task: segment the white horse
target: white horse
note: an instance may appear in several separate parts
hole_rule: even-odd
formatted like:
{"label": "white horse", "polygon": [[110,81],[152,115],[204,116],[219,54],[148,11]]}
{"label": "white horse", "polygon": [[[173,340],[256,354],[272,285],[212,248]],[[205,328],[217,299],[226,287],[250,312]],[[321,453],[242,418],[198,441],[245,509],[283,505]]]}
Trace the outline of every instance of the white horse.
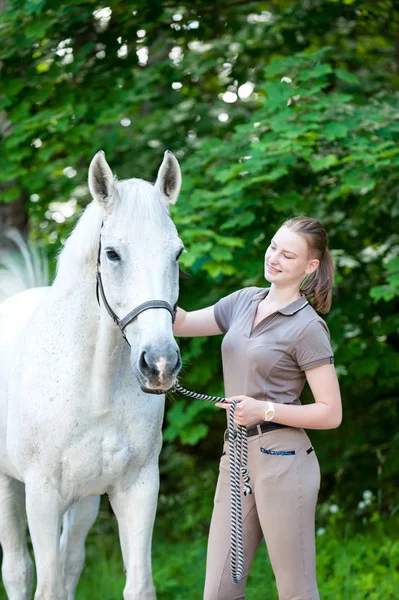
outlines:
{"label": "white horse", "polygon": [[[167,210],[177,199],[181,183],[180,167],[173,154],[166,152],[154,185],[137,178],[116,182],[103,153],[98,152],[89,167],[89,187],[94,200],[87,208],[68,240],[59,258],[56,278],[52,286],[28,290],[7,299],[0,306],[0,540],[3,551],[2,576],[9,600],[29,600],[32,589],[32,565],[26,544],[25,505],[37,570],[36,600],[73,600],[84,561],[84,540],[98,512],[99,495],[107,493],[117,518],[126,577],[123,600],[152,600],[156,598],[151,569],[151,542],[159,485],[158,457],[161,447],[161,430],[164,408],[164,393],[174,385],[181,363],[179,351],[173,336],[171,314],[178,298],[179,257],[184,247]],[[99,303],[96,296],[97,258],[101,274]],[[106,309],[107,302],[116,320],[121,318],[124,337]],[[139,307],[127,320],[122,317]]]}

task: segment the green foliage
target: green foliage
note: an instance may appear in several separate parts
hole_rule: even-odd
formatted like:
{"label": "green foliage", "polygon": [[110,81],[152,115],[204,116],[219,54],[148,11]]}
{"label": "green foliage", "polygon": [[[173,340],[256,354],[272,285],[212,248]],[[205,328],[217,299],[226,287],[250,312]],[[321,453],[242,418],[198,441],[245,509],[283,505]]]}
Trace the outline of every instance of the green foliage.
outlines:
{"label": "green foliage", "polygon": [[205,424],[194,422],[200,418],[206,410],[206,405],[200,401],[193,401],[188,405],[183,401],[178,401],[172,405],[168,412],[168,419],[170,424],[164,433],[164,441],[173,441],[179,438],[183,444],[195,445],[202,438],[207,434],[208,430]]}
{"label": "green foliage", "polygon": [[373,299],[377,301],[381,299],[389,301],[399,295],[399,258],[395,258],[386,263],[387,277],[387,284],[382,286],[376,286],[370,290],[370,295]]}
{"label": "green foliage", "polygon": [[[328,49],[272,60],[264,72],[264,84],[259,87],[258,100],[247,123],[240,124],[225,138],[199,141],[197,150],[185,162],[185,171],[188,176],[185,193],[194,188],[190,206],[195,208],[195,222],[185,223],[184,236],[190,242],[189,251],[200,258],[189,266],[194,273],[206,270],[214,280],[209,302],[226,293],[223,275],[229,268],[229,290],[245,285],[262,285],[262,254],[277,224],[292,214],[305,213],[319,218],[328,229],[337,269],[334,306],[327,319],[335,346],[337,370],[340,374],[346,420],[340,434],[342,450],[330,462],[332,472],[336,471],[338,489],[351,488],[354,481],[350,473],[360,461],[362,477],[371,487],[385,490],[380,508],[391,511],[396,493],[391,486],[392,466],[397,450],[396,432],[397,408],[395,389],[398,383],[398,357],[395,339],[398,329],[398,318],[389,302],[397,295],[397,225],[392,217],[397,211],[398,176],[396,166],[399,156],[395,139],[398,125],[398,94],[380,94],[372,99],[366,97],[353,77],[341,68],[337,73],[332,64],[326,64],[332,51]],[[230,257],[213,258],[210,271],[208,258],[217,244],[214,231],[234,231],[245,243],[238,248],[230,247]],[[202,237],[197,240],[194,233],[198,219],[201,223]],[[187,211],[179,206],[176,211],[176,222]],[[314,437],[320,440],[322,462],[325,457],[321,433]],[[341,88],[349,79],[352,89]],[[385,285],[384,262],[389,274]]]}
{"label": "green foliage", "polygon": [[[336,266],[333,307],[326,319],[331,332],[344,404],[344,423],[338,431],[312,433],[324,471],[322,497],[332,490],[349,506],[366,485],[379,499],[378,512],[392,514],[397,504],[398,411],[397,407],[399,318],[394,306],[398,295],[399,155],[396,142],[399,129],[397,57],[395,53],[398,17],[393,0],[289,0],[264,2],[130,2],[111,1],[110,12],[94,13],[101,7],[91,0],[51,2],[44,0],[7,1],[0,23],[1,88],[0,93],[0,211],[22,197],[29,215],[31,238],[47,248],[52,261],[88,200],[86,181],[88,163],[101,147],[119,178],[138,176],[154,181],[165,148],[175,151],[183,167],[183,191],[172,213],[188,251],[180,259],[193,278],[181,285],[180,305],[189,310],[210,305],[232,290],[249,285],[263,285],[263,256],[271,234],[290,215],[306,214],[320,219],[327,229]],[[224,414],[208,406],[171,397],[166,416],[165,451],[186,456],[194,472],[214,465],[224,424]],[[184,360],[182,378],[187,387],[218,395],[223,394],[219,338],[179,340]],[[253,92],[243,95],[243,84],[253,85]],[[175,481],[170,470],[165,477]]]}

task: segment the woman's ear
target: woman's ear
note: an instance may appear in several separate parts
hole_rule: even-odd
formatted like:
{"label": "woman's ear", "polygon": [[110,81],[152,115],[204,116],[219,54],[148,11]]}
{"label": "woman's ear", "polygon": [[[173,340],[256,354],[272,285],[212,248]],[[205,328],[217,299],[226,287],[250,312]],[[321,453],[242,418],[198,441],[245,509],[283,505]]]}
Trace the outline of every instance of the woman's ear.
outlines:
{"label": "woman's ear", "polygon": [[312,259],[309,264],[307,268],[305,270],[305,274],[308,275],[312,274],[318,267],[320,263],[319,259]]}

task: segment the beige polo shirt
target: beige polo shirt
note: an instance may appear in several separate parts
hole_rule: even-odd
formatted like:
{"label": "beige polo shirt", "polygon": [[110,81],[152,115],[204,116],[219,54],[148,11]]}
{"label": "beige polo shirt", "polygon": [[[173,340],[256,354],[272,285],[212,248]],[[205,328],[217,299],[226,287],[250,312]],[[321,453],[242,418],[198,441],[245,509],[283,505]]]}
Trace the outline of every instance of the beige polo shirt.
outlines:
{"label": "beige polo shirt", "polygon": [[249,287],[237,291],[219,300],[214,307],[214,313],[217,324],[225,334],[222,344],[222,356],[225,391],[225,396],[245,395],[261,400],[270,400],[276,402],[298,404],[306,379],[305,370],[334,362],[327,325],[311,306],[303,295],[292,303],[265,318],[252,330],[252,325],[258,304],[268,293],[270,288]]}

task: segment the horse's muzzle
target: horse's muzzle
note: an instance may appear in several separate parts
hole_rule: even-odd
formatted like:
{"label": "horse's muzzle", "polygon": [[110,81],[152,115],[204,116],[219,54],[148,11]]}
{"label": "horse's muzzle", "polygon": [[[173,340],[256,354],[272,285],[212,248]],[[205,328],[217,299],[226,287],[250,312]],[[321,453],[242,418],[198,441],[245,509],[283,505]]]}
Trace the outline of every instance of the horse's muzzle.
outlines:
{"label": "horse's muzzle", "polygon": [[149,347],[142,349],[136,365],[136,371],[139,381],[141,389],[147,393],[156,394],[163,394],[169,391],[173,386],[182,364],[179,349],[176,344],[171,344],[162,349],[162,355],[156,348],[153,350]]}

